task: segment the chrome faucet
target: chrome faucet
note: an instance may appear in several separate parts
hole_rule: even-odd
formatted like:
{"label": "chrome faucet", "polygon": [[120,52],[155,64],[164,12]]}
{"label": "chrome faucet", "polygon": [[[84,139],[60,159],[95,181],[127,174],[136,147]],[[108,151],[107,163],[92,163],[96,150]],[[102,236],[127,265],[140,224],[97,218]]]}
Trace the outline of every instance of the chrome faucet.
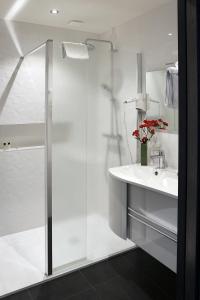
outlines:
{"label": "chrome faucet", "polygon": [[[158,150],[157,152],[150,156],[153,161],[153,164],[156,170],[159,169],[165,169],[166,165],[165,154],[163,150]],[[155,161],[157,161],[157,163],[155,166]]]}

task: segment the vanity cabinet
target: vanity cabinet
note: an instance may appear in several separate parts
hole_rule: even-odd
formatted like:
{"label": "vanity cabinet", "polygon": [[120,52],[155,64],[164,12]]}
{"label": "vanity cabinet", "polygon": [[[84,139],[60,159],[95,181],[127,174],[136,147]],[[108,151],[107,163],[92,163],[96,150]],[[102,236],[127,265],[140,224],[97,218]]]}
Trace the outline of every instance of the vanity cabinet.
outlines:
{"label": "vanity cabinet", "polygon": [[117,235],[124,239],[130,239],[138,246],[175,272],[176,272],[177,248],[177,217],[178,199],[176,195],[168,194],[156,189],[151,189],[118,178],[110,174],[109,179],[109,197],[110,227]]}
{"label": "vanity cabinet", "polygon": [[140,247],[176,273],[177,244],[177,199],[161,194],[163,193],[152,191],[129,184],[127,184],[127,212],[128,216],[127,225],[127,238],[135,242]]}

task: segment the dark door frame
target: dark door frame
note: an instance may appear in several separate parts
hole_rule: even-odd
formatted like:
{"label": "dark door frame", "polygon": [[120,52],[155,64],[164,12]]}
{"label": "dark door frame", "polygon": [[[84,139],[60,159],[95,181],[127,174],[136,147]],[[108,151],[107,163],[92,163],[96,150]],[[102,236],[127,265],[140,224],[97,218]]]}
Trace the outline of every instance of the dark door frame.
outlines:
{"label": "dark door frame", "polygon": [[199,104],[200,80],[199,76],[200,58],[200,40],[199,36],[200,20],[200,0],[178,0],[179,60],[179,76],[180,80],[179,99],[179,175],[178,234],[178,251],[177,274],[177,300],[193,300],[200,299],[199,291],[200,267],[199,269],[200,253],[200,207],[199,203],[200,189],[199,173],[200,169],[200,162],[198,154],[200,151],[200,123]]}

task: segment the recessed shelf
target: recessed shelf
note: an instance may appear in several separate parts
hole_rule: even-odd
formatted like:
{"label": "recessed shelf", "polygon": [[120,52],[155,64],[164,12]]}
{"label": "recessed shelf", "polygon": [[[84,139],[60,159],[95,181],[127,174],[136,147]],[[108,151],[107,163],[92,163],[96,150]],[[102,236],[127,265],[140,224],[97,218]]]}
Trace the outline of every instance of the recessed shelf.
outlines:
{"label": "recessed shelf", "polygon": [[35,146],[21,147],[14,148],[4,149],[0,149],[0,152],[10,152],[17,151],[21,151],[34,150],[43,149],[46,147],[43,145],[39,146]]}

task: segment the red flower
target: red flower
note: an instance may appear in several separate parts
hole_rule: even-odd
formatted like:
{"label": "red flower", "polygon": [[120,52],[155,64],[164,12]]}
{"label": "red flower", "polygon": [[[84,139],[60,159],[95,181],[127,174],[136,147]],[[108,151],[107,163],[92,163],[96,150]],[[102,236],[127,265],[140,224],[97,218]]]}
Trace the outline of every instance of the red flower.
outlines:
{"label": "red flower", "polygon": [[139,130],[134,130],[136,131],[133,131],[132,135],[136,137],[139,137]]}
{"label": "red flower", "polygon": [[147,137],[143,137],[142,140],[143,145],[144,144],[147,143],[148,140]]}
{"label": "red flower", "polygon": [[159,124],[158,120],[152,120],[152,127],[158,127],[159,125]]}
{"label": "red flower", "polygon": [[139,131],[138,129],[134,131],[133,130],[132,136],[133,136],[142,143],[145,144],[149,141],[150,141],[153,136],[156,132],[156,130],[157,128],[163,130],[165,130],[168,125],[169,124],[161,119],[151,120],[149,120],[145,119],[139,126]]}
{"label": "red flower", "polygon": [[153,136],[155,133],[155,129],[151,129],[150,132]]}
{"label": "red flower", "polygon": [[159,125],[158,120],[144,120],[143,123],[142,123],[140,128],[144,128],[144,127],[148,128],[153,127],[158,127]]}

